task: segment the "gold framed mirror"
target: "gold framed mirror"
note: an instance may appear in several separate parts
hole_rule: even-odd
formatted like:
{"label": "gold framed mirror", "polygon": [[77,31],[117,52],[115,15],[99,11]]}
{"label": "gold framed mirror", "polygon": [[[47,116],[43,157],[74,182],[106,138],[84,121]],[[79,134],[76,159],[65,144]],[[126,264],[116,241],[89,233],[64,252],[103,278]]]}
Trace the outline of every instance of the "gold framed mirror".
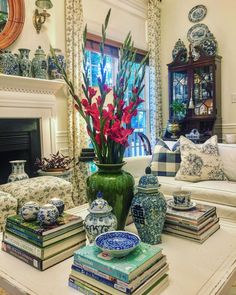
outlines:
{"label": "gold framed mirror", "polygon": [[6,48],[12,44],[17,38],[21,32],[23,28],[25,17],[25,9],[24,0],[0,0],[0,49],[2,49]]}

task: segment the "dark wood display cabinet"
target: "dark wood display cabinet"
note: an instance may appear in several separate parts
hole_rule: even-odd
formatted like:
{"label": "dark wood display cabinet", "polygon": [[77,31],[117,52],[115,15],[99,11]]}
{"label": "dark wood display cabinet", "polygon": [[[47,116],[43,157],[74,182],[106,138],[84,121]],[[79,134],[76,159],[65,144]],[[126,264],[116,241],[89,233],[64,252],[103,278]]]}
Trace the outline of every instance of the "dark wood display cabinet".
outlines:
{"label": "dark wood display cabinet", "polygon": [[[206,56],[202,55],[196,62],[190,55],[187,62],[183,62],[177,57],[172,63],[168,64],[169,84],[169,104],[170,108],[169,112],[170,116],[170,121],[173,116],[173,112],[171,108],[172,103],[176,100],[184,104],[186,110],[179,115],[181,130],[178,135],[185,135],[190,133],[192,129],[197,129],[200,134],[199,142],[202,142],[214,134],[218,135],[218,140],[222,141],[222,129],[221,106],[221,56]],[[164,137],[168,137],[167,133]]]}

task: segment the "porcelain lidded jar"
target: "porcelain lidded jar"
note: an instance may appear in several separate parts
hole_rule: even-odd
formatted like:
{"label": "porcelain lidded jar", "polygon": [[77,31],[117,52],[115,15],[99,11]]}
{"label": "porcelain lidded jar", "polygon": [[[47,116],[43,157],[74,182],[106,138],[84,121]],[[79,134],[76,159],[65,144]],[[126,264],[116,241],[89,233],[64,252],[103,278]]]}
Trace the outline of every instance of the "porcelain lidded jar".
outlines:
{"label": "porcelain lidded jar", "polygon": [[37,219],[37,216],[40,208],[38,203],[37,203],[33,201],[28,201],[30,202],[25,203],[22,208],[21,207],[20,213],[22,217],[25,221],[33,221]]}
{"label": "porcelain lidded jar", "polygon": [[[54,57],[50,55],[48,55],[48,74],[50,79],[62,79],[63,77],[61,71],[57,68]],[[63,55],[61,50],[57,48],[55,48],[53,49],[57,59],[57,61],[60,67],[65,70],[66,68],[66,63],[64,55]]]}
{"label": "porcelain lidded jar", "polygon": [[20,53],[19,63],[20,71],[20,75],[24,77],[31,77],[31,62],[29,58],[30,49],[23,48],[19,48],[21,49],[18,49]]}
{"label": "porcelain lidded jar", "polygon": [[43,49],[39,46],[35,53],[35,56],[32,61],[32,72],[34,77],[36,78],[43,79],[47,79],[47,64],[46,55]]}
{"label": "porcelain lidded jar", "polygon": [[138,192],[135,195],[132,201],[131,208],[131,213],[136,227],[139,235],[142,241],[149,244],[157,244],[161,242],[161,235],[163,230],[165,219],[166,214],[167,206],[164,196],[159,190],[160,185],[157,177],[152,174],[150,167],[146,167],[146,174],[140,178],[139,183],[137,187]]}
{"label": "porcelain lidded jar", "polygon": [[38,220],[40,224],[45,225],[51,225],[55,224],[59,216],[59,212],[56,206],[52,204],[47,204],[43,206],[42,206],[39,211],[38,214]]}
{"label": "porcelain lidded jar", "polygon": [[117,228],[117,221],[116,216],[111,212],[113,207],[109,206],[109,205],[107,201],[103,199],[103,196],[101,192],[99,192],[96,199],[92,202],[90,208],[87,210],[90,212],[86,217],[84,223],[86,232],[90,242],[94,241],[96,237],[102,233],[110,231],[115,231]]}
{"label": "porcelain lidded jar", "polygon": [[64,206],[64,201],[59,198],[55,198],[57,197],[53,198],[48,202],[51,204],[55,205],[57,207],[59,214],[60,215],[62,215],[63,214],[65,205]]}

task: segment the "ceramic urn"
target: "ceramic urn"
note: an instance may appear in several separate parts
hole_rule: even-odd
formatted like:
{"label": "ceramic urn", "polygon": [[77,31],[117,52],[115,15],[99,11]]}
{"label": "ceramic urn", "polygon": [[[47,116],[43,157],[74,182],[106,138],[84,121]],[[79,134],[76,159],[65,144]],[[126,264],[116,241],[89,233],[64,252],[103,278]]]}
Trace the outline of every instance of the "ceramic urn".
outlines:
{"label": "ceramic urn", "polygon": [[37,219],[38,221],[41,225],[45,225],[47,226],[55,224],[59,216],[59,212],[56,206],[52,204],[45,204],[45,205],[41,207],[38,213]]}
{"label": "ceramic urn", "polygon": [[109,206],[109,205],[107,201],[103,199],[103,196],[101,192],[99,192],[96,199],[92,202],[90,208],[88,209],[89,213],[86,217],[84,223],[86,231],[88,237],[90,242],[94,241],[96,237],[102,233],[110,231],[115,231],[117,228],[117,221],[116,216],[111,212],[113,207]]}
{"label": "ceramic urn", "polygon": [[33,221],[37,219],[38,211],[39,213],[40,208],[39,204],[33,201],[28,201],[30,202],[25,203],[22,208],[21,207],[20,213],[22,217],[25,221]]}
{"label": "ceramic urn", "polygon": [[132,201],[131,208],[131,212],[135,226],[142,241],[149,244],[157,244],[161,242],[161,235],[163,230],[165,219],[166,212],[167,208],[166,202],[163,194],[159,190],[160,185],[157,177],[152,174],[150,167],[146,167],[146,174],[140,178],[139,183],[137,187],[137,192],[134,197]]}

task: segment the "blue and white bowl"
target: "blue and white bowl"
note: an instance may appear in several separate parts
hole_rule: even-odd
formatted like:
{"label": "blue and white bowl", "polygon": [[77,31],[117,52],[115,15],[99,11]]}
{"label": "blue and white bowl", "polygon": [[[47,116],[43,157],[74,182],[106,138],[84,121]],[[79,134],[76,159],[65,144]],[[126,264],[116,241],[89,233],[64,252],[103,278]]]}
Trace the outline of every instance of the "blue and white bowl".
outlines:
{"label": "blue and white bowl", "polygon": [[123,257],[127,255],[132,251],[139,245],[141,241],[140,239],[137,235],[130,232],[122,231],[110,231],[112,232],[108,232],[98,235],[95,240],[95,245],[105,253],[109,254],[110,256],[117,257]]}
{"label": "blue and white bowl", "polygon": [[20,213],[22,217],[25,221],[33,221],[37,219],[37,215],[40,209],[39,203],[32,201],[25,203],[22,208],[21,207]]}
{"label": "blue and white bowl", "polygon": [[56,198],[52,198],[49,202],[51,204],[55,205],[57,208],[59,212],[59,216],[60,214],[61,216],[64,211],[64,207],[65,207],[64,201],[60,199],[55,197]]}
{"label": "blue and white bowl", "polygon": [[38,220],[40,224],[45,225],[52,225],[56,223],[57,219],[59,216],[59,212],[56,206],[52,204],[47,204],[43,206],[42,206],[39,211],[38,214]]}

